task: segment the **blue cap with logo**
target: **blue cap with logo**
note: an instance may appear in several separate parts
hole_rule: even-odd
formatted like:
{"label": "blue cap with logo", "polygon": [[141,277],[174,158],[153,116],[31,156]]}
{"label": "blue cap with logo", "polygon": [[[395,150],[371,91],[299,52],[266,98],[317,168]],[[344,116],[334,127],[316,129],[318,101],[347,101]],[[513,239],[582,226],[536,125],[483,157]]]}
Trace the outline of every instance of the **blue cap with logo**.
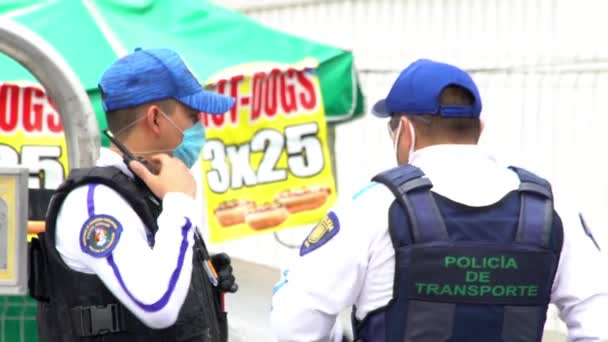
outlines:
{"label": "blue cap with logo", "polygon": [[[386,98],[377,102],[372,109],[372,113],[379,117],[388,117],[395,113],[403,113],[411,115],[422,114],[432,114],[448,118],[479,118],[482,108],[481,99],[476,85],[467,72],[451,65],[426,59],[420,59],[409,65],[398,77]],[[441,92],[448,86],[457,86],[467,89],[472,95],[474,100],[472,105],[441,105],[439,101]]]}
{"label": "blue cap with logo", "polygon": [[102,101],[103,107],[106,112],[134,107],[149,102],[168,99],[173,99],[192,109],[211,114],[222,114],[231,109],[235,102],[233,98],[205,90],[178,53],[172,50],[164,48],[152,49],[139,49],[121,58],[112,64],[102,77],[99,86],[102,93]]}

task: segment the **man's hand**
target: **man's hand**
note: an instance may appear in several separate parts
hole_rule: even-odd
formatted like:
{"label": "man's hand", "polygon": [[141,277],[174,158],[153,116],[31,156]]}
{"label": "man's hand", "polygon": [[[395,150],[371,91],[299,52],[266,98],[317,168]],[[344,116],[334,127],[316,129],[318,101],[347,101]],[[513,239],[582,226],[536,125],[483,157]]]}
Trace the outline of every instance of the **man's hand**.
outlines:
{"label": "man's hand", "polygon": [[218,288],[225,292],[235,293],[238,289],[235,278],[233,274],[233,269],[231,265],[231,260],[229,256],[225,253],[219,253],[211,256],[211,261],[218,275]]}
{"label": "man's hand", "polygon": [[176,158],[163,154],[159,154],[151,157],[150,159],[159,169],[158,175],[153,174],[141,163],[137,161],[131,161],[129,164],[130,169],[141,179],[158,198],[163,199],[166,193],[173,192],[179,192],[184,193],[194,198],[196,191],[196,184],[193,176],[190,171],[182,161]]}

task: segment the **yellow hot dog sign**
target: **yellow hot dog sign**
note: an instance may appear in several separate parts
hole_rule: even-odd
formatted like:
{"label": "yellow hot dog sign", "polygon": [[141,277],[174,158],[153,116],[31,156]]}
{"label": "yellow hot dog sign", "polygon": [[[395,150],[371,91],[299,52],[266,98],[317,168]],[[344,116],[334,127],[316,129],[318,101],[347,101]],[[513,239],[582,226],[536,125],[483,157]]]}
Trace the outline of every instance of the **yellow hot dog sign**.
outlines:
{"label": "yellow hot dog sign", "polygon": [[202,155],[207,213],[206,217],[213,242],[225,241],[263,232],[274,231],[318,222],[335,202],[335,188],[327,144],[325,116],[318,77],[312,68],[273,68],[268,72],[260,71],[240,74],[214,82],[215,91],[234,97],[237,103],[231,111],[221,116],[203,115],[203,121],[206,127],[207,139]]}

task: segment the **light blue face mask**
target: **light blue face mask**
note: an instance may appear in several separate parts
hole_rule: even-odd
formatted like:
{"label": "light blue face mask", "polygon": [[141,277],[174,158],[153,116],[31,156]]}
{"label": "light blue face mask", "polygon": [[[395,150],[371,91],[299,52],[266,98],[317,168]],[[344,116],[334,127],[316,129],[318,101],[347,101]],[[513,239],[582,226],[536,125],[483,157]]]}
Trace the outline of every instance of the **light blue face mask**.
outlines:
{"label": "light blue face mask", "polygon": [[[183,161],[189,169],[195,164],[200,154],[205,143],[205,131],[201,121],[196,122],[193,126],[184,131],[183,131],[162,111],[159,112],[182,134],[182,141],[174,150],[136,151],[133,153],[141,154],[162,153],[167,152],[171,152],[173,156]],[[142,116],[119,131],[116,136],[146,117]]]}
{"label": "light blue face mask", "polygon": [[198,159],[205,142],[205,129],[200,121],[193,125],[193,126],[182,132],[183,136],[182,142],[172,151],[173,156],[183,161],[188,168],[192,168]]}
{"label": "light blue face mask", "polygon": [[173,156],[183,161],[186,166],[190,169],[196,162],[201,152],[205,142],[205,131],[201,121],[197,121],[193,126],[183,131],[163,112],[161,110],[161,113],[176,129],[182,133],[182,141],[172,152]]}

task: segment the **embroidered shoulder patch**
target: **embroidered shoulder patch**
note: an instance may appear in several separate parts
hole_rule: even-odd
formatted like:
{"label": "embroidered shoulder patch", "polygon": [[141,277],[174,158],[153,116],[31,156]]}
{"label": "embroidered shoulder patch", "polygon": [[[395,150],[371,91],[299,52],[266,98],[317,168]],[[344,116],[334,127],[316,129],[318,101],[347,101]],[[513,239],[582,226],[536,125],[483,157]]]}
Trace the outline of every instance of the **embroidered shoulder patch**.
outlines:
{"label": "embroidered shoulder patch", "polygon": [[334,212],[329,212],[327,216],[320,221],[318,225],[314,228],[305,240],[302,245],[300,249],[300,256],[307,254],[316,249],[320,247],[326,243],[331,239],[339,232],[340,226],[338,218]]}
{"label": "embroidered shoulder patch", "polygon": [[108,256],[113,250],[117,244],[122,230],[122,226],[114,217],[107,215],[95,215],[87,219],[81,228],[80,237],[80,245],[83,252],[95,257],[100,258]]}

